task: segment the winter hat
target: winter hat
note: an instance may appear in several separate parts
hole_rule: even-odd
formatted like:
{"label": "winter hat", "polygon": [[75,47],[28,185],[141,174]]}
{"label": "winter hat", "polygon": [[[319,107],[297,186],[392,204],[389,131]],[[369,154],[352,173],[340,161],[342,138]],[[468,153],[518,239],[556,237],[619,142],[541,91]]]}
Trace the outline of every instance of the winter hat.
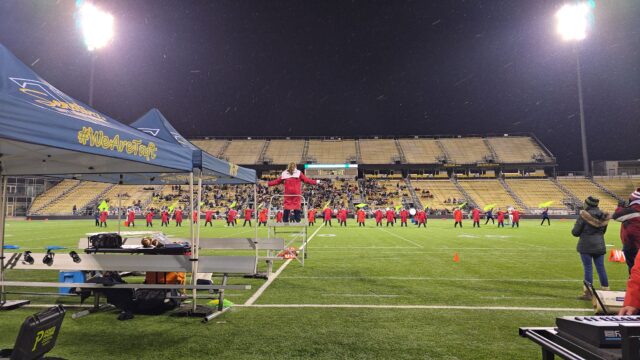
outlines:
{"label": "winter hat", "polygon": [[640,188],[637,188],[636,191],[632,192],[630,196],[629,201],[631,203],[640,203]]}
{"label": "winter hat", "polygon": [[597,207],[599,204],[599,199],[592,196],[590,196],[585,199],[585,204],[589,207]]}

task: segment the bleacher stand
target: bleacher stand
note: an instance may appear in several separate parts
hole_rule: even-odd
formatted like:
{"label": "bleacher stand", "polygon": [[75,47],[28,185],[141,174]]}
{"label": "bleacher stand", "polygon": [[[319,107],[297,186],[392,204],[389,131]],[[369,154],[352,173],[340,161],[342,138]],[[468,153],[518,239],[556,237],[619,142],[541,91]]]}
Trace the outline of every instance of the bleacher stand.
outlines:
{"label": "bleacher stand", "polygon": [[221,156],[236,164],[243,165],[252,165],[257,163],[261,154],[261,152],[265,144],[265,140],[252,140],[240,139],[231,141],[230,143]]}
{"label": "bleacher stand", "polygon": [[438,140],[443,146],[452,162],[456,164],[474,164],[480,162],[485,162],[487,158],[493,157],[490,150],[485,143],[482,138],[442,138]]}
{"label": "bleacher stand", "polygon": [[309,140],[308,147],[307,157],[312,159],[317,163],[346,163],[356,159],[356,149],[355,140]]}
{"label": "bleacher stand", "polygon": [[443,152],[435,139],[399,139],[399,142],[403,150],[407,163],[412,164],[435,164],[440,163],[444,156]]}
{"label": "bleacher stand", "polygon": [[392,139],[359,139],[361,163],[366,164],[393,164],[400,156],[394,140]]}
{"label": "bleacher stand", "polygon": [[500,161],[507,163],[527,163],[549,161],[548,157],[545,156],[542,148],[537,144],[533,138],[522,136],[510,136],[506,137],[489,137],[487,139],[496,153]]}

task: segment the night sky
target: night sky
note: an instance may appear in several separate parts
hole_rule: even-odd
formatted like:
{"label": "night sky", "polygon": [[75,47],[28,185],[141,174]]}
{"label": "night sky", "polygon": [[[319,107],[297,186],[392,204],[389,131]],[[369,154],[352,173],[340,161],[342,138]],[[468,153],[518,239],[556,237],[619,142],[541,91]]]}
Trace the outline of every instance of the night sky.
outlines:
{"label": "night sky", "polygon": [[[430,1],[323,1],[238,0],[226,1],[104,0],[95,3],[115,16],[117,36],[107,48],[100,50],[96,61],[95,108],[127,124],[155,106],[186,136],[328,136],[475,134],[533,132],[552,150],[564,170],[581,169],[575,54],[571,44],[563,42],[556,34],[554,14],[563,2],[538,0]],[[640,159],[640,0],[601,0],[596,2],[594,28],[580,47],[590,159]],[[74,19],[75,0],[0,0],[0,41],[50,83],[75,98],[87,102],[90,61]]]}

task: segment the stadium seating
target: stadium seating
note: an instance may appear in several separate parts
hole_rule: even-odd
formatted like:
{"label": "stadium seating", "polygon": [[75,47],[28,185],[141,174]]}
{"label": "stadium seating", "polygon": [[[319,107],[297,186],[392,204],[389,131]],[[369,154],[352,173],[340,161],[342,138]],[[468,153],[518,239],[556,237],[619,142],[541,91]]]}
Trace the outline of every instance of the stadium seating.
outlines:
{"label": "stadium seating", "polygon": [[465,199],[456,186],[450,180],[446,179],[447,180],[412,180],[412,185],[423,207],[435,210],[450,210],[456,207],[456,206],[452,199]]}
{"label": "stadium seating", "polygon": [[480,162],[485,162],[487,157],[491,157],[491,152],[482,138],[443,138],[438,140],[443,146],[448,156],[453,163],[458,164],[472,164]]}
{"label": "stadium seating", "polygon": [[231,141],[221,157],[227,158],[231,162],[241,165],[252,165],[257,163],[260,157],[263,148],[265,144],[265,140],[246,140],[235,140]]}
{"label": "stadium seating", "polygon": [[567,210],[566,206],[563,204],[563,200],[567,197],[557,185],[548,179],[507,179],[506,182],[509,186],[524,203],[528,207],[532,209],[537,209],[541,203],[552,201],[554,202],[548,207],[552,209]]}
{"label": "stadium seating", "polygon": [[49,203],[58,198],[63,194],[79,184],[79,180],[64,180],[59,183],[53,186],[39,196],[35,198],[30,208],[29,214],[34,215],[44,208]]}
{"label": "stadium seating", "polygon": [[640,187],[640,177],[630,178],[632,177],[594,177],[595,181],[617,195],[618,196],[623,199],[628,199],[630,194],[636,189]]}
{"label": "stadium seating", "polygon": [[308,147],[307,157],[314,160],[317,163],[347,163],[357,158],[355,140],[309,140]]}
{"label": "stadium seating", "polygon": [[121,201],[122,207],[129,207],[140,202],[142,207],[146,207],[150,203],[154,190],[145,190],[145,188],[152,188],[148,186],[130,185],[116,185],[107,191],[101,198],[105,200],[108,200],[111,206],[117,206],[118,202],[118,194],[124,194]]}
{"label": "stadium seating", "polygon": [[287,164],[292,161],[298,163],[303,162],[302,158],[304,147],[304,140],[271,140],[265,154],[265,159],[269,159],[272,164]]}
{"label": "stadium seating", "polygon": [[461,180],[459,183],[479,207],[482,209],[486,206],[495,203],[497,208],[505,209],[510,206],[518,208],[516,202],[510,194],[506,190],[498,180],[494,179],[488,180]]}
{"label": "stadium seating", "polygon": [[221,152],[224,148],[228,140],[220,139],[214,139],[210,140],[191,140],[192,143],[208,153],[214,156],[220,156]]}
{"label": "stadium seating", "polygon": [[391,139],[359,139],[361,163],[366,164],[391,164],[400,159],[400,155],[396,145],[395,140]]}
{"label": "stadium seating", "polygon": [[392,207],[404,204],[406,198],[408,202],[411,196],[408,188],[403,179],[397,180],[380,180],[373,178],[367,178],[365,182],[365,186],[364,190],[366,203],[372,208],[387,207]]}
{"label": "stadium seating", "polygon": [[113,185],[111,184],[91,182],[81,182],[79,185],[66,192],[64,195],[60,195],[57,199],[53,201],[43,208],[31,213],[34,215],[73,215],[72,207],[75,205],[78,211],[79,212],[100,194]]}
{"label": "stadium seating", "polygon": [[552,161],[545,153],[541,147],[537,144],[533,138],[521,136],[509,136],[507,137],[491,137],[487,139],[498,157],[498,161],[504,163],[532,163],[537,162],[536,158],[540,159],[540,161],[547,162]]}
{"label": "stadium seating", "polygon": [[589,196],[593,196],[601,200],[599,206],[603,211],[613,212],[617,206],[617,200],[601,189],[589,180],[582,177],[557,177],[558,181],[566,188],[574,194],[578,199],[583,200]]}
{"label": "stadium seating", "polygon": [[435,139],[400,139],[399,141],[405,156],[407,163],[412,164],[433,164],[440,163],[439,159],[443,158],[444,154]]}

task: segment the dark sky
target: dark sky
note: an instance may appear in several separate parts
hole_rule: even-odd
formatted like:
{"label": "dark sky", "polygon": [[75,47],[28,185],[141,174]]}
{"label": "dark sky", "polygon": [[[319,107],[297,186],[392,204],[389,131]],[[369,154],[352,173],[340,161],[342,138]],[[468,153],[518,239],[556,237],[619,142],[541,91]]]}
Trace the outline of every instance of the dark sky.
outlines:
{"label": "dark sky", "polygon": [[[100,51],[96,64],[95,108],[127,124],[155,106],[186,136],[325,136],[472,134],[534,132],[558,158],[562,169],[581,169],[575,55],[570,44],[562,42],[555,33],[553,15],[562,2],[538,0],[346,1],[323,1],[240,0],[225,1],[105,0],[96,3],[116,17],[116,37],[111,45]],[[596,3],[594,28],[580,47],[590,159],[619,159],[640,158],[640,0],[601,0]],[[78,100],[87,101],[90,59],[74,21],[74,0],[0,0],[0,41],[49,82]]]}

